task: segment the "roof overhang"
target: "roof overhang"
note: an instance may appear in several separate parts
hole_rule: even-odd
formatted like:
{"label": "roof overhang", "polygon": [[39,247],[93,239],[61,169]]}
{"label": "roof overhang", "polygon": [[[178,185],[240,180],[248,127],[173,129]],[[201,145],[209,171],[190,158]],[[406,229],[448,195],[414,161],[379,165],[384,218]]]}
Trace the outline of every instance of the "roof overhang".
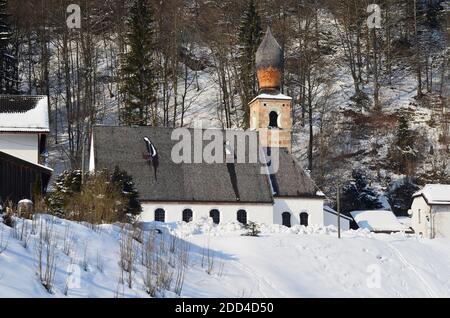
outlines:
{"label": "roof overhang", "polygon": [[423,193],[417,193],[412,196],[413,199],[418,197],[422,197],[428,205],[432,206],[433,205],[450,205],[450,201],[434,200],[433,201],[429,200],[428,199]]}
{"label": "roof overhang", "polygon": [[34,128],[0,128],[0,133],[41,133],[46,134],[50,133],[50,130],[48,129]]}
{"label": "roof overhang", "polygon": [[35,169],[43,173],[50,175],[53,173],[53,169],[50,168],[42,165],[33,163],[22,159],[0,151],[0,158],[7,160],[16,162],[21,165],[29,167],[33,169]]}

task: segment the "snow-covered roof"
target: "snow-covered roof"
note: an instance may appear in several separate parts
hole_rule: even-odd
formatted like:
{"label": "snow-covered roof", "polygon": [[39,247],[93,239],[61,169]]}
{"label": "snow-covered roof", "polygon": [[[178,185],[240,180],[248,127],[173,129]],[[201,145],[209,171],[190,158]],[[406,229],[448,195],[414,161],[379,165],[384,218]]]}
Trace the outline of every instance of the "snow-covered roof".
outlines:
{"label": "snow-covered roof", "polygon": [[415,193],[412,197],[423,196],[428,204],[438,205],[439,204],[450,204],[450,185],[440,184],[427,184],[423,189]]}
{"label": "snow-covered roof", "polygon": [[380,210],[367,210],[365,211],[356,211],[350,212],[353,218],[360,228],[364,228],[374,232],[392,232],[405,231],[409,230],[408,227],[401,223],[399,221],[392,211]]}
{"label": "snow-covered roof", "polygon": [[0,95],[0,132],[49,132],[49,118],[47,100],[47,96],[24,96]]}
{"label": "snow-covered roof", "polygon": [[[324,212],[326,212],[337,216],[338,214],[339,213],[330,207],[325,205],[323,207]],[[349,217],[345,215],[341,214],[340,213],[340,217],[346,219],[350,221],[352,221],[352,218]]]}
{"label": "snow-covered roof", "polygon": [[292,97],[290,97],[281,93],[275,94],[262,93],[257,96],[250,102],[252,102],[257,99],[268,99],[285,100],[292,100]]}

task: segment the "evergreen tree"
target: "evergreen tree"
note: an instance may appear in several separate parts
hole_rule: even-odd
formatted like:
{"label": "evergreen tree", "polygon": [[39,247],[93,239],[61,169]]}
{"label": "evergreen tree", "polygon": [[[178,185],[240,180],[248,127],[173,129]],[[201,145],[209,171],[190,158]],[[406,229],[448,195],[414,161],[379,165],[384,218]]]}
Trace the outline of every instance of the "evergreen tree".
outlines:
{"label": "evergreen tree", "polygon": [[419,190],[418,186],[410,181],[409,178],[405,178],[394,182],[389,186],[387,193],[388,200],[392,210],[396,216],[407,216],[407,213],[411,206],[412,202],[412,195]]}
{"label": "evergreen tree", "polygon": [[58,216],[64,216],[65,214],[64,209],[71,197],[76,194],[81,192],[82,184],[82,172],[79,170],[73,170],[71,171],[65,171],[60,175],[57,178],[54,185],[54,191],[48,196],[47,200],[47,204],[49,208],[52,213]]}
{"label": "evergreen tree", "polygon": [[12,32],[7,20],[8,20],[7,7],[7,0],[0,0],[0,94],[18,94],[18,66],[17,60],[14,56],[12,48]]}
{"label": "evergreen tree", "polygon": [[149,0],[134,0],[131,8],[127,25],[129,29],[127,36],[128,51],[124,58],[124,63],[121,71],[122,79],[121,93],[123,94],[124,104],[121,114],[121,122],[125,125],[146,125],[149,120],[149,113],[150,105],[156,101],[156,87],[155,74],[154,51],[155,49],[153,12]]}
{"label": "evergreen tree", "polygon": [[254,0],[250,0],[246,9],[243,15],[242,21],[239,30],[239,63],[240,77],[242,100],[244,113],[243,122],[244,127],[248,129],[249,123],[249,109],[248,104],[255,95],[256,93],[256,82],[255,59],[255,55],[261,40],[262,32],[260,16],[258,14]]}
{"label": "evergreen tree", "polygon": [[391,151],[390,158],[392,162],[392,166],[400,173],[405,174],[409,174],[412,172],[412,168],[417,155],[415,148],[415,141],[413,133],[409,128],[408,121],[405,116],[400,116],[399,118],[397,131],[396,135],[395,142]]}
{"label": "evergreen tree", "polygon": [[124,171],[116,167],[111,177],[111,181],[119,186],[122,191],[122,196],[124,197],[126,204],[124,214],[130,214],[134,216],[139,214],[142,210],[142,208],[139,200],[139,196],[138,192],[135,187],[131,176]]}
{"label": "evergreen tree", "polygon": [[378,209],[382,208],[382,204],[379,201],[379,196],[373,188],[369,186],[366,178],[361,172],[353,170],[352,175],[353,180],[348,184],[346,184],[343,188],[342,196],[341,200],[342,204],[342,212],[347,214],[350,212],[360,210],[371,210]]}

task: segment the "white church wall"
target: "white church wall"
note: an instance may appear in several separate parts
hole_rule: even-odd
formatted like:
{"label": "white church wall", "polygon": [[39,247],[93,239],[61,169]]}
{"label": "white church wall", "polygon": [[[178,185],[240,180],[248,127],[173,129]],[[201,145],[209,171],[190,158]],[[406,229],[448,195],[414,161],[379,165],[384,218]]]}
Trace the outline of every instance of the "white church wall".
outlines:
{"label": "white church wall", "polygon": [[273,206],[270,204],[226,204],[204,203],[182,203],[160,202],[142,202],[143,211],[140,216],[140,220],[146,222],[154,221],[155,210],[160,208],[165,211],[165,222],[175,222],[182,221],[182,210],[189,209],[193,211],[193,219],[197,220],[203,217],[210,217],[210,210],[217,209],[220,213],[220,223],[227,223],[237,221],[237,211],[241,209],[247,211],[247,220],[259,223],[272,224],[273,222]]}
{"label": "white church wall", "polygon": [[414,197],[411,208],[412,214],[411,222],[411,226],[417,235],[421,233],[425,237],[429,237],[429,223],[427,219],[427,215],[429,217],[430,207],[422,196]]}
{"label": "white church wall", "polygon": [[[336,214],[330,213],[324,210],[323,215],[324,213],[324,225],[327,226],[332,225],[336,227],[338,226],[338,218]],[[348,219],[341,217],[340,225],[342,231],[348,231],[350,228],[350,222]]]}
{"label": "white church wall", "polygon": [[30,162],[37,164],[38,162],[39,143],[38,138],[38,134],[10,134],[6,134],[0,133],[0,151]]}
{"label": "white church wall", "polygon": [[285,211],[291,213],[291,225],[300,225],[300,213],[304,212],[308,213],[308,225],[324,225],[324,219],[323,206],[324,200],[320,198],[275,198],[274,203],[274,218],[273,222],[276,224],[282,224],[282,215]]}

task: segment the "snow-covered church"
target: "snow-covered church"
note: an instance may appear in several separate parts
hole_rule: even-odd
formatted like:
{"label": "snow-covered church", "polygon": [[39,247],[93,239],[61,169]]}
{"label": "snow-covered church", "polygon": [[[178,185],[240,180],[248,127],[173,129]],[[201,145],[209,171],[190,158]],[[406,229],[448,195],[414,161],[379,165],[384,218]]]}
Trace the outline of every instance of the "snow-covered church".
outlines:
{"label": "snow-covered church", "polygon": [[[324,209],[324,196],[291,153],[292,115],[292,98],[280,93],[280,87],[283,64],[282,49],[268,29],[256,55],[256,66],[260,92],[250,103],[250,129],[246,131],[238,130],[210,130],[179,128],[104,126],[94,126],[91,141],[89,165],[90,171],[119,168],[126,171],[132,176],[143,206],[142,221],[187,222],[208,216],[216,223],[238,221],[242,223],[253,221],[258,223],[291,225],[302,224],[306,226],[314,224],[319,225],[336,224],[336,217],[331,209]],[[200,160],[186,150],[195,149],[199,137],[202,150],[208,148],[213,139],[219,147],[212,152],[216,160]],[[182,152],[182,162],[173,156],[180,150],[181,135],[191,136]],[[255,152],[266,158],[270,156],[271,160],[249,160]],[[274,152],[279,163],[274,169]],[[257,140],[256,147],[252,146],[251,140]],[[221,135],[226,137],[217,143]],[[239,159],[240,153],[244,153],[243,158]]]}

